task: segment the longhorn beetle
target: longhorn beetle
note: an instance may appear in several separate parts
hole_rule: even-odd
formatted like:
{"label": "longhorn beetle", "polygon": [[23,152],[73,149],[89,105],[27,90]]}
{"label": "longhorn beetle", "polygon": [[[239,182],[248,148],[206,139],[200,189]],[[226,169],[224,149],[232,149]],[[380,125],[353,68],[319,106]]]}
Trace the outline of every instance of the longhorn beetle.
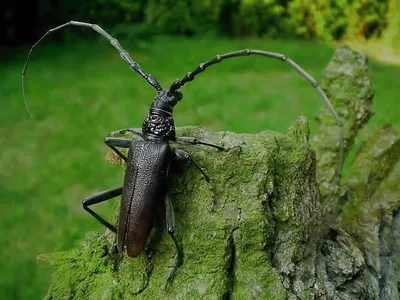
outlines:
{"label": "longhorn beetle", "polygon": [[[340,131],[338,175],[340,176],[343,159],[343,132],[342,123],[327,97],[316,81],[292,60],[282,54],[251,49],[241,50],[220,55],[200,65],[181,79],[174,81],[168,89],[163,89],[155,77],[145,72],[130,56],[127,51],[122,48],[118,41],[97,25],[82,22],[71,21],[47,31],[31,48],[22,72],[23,97],[27,111],[32,116],[27,105],[24,80],[25,75],[32,51],[48,34],[68,26],[88,27],[105,37],[118,51],[123,60],[128,63],[129,67],[147,81],[158,93],[155,97],[150,107],[148,115],[143,122],[141,130],[136,128],[128,128],[112,132],[105,138],[105,142],[120,158],[126,162],[126,169],[123,187],[107,190],[94,195],[83,200],[83,208],[107,228],[116,234],[118,252],[126,252],[129,257],[136,257],[144,249],[151,230],[153,226],[156,203],[164,200],[166,209],[166,219],[168,232],[172,239],[177,252],[174,265],[167,280],[167,285],[171,283],[177,270],[182,262],[182,254],[174,233],[174,214],[172,204],[167,194],[167,188],[166,181],[169,169],[174,160],[190,160],[201,173],[209,186],[213,203],[214,195],[209,177],[188,153],[180,149],[170,147],[169,142],[197,144],[213,147],[220,150],[225,150],[221,146],[191,137],[176,137],[173,115],[173,108],[184,96],[179,90],[182,86],[191,81],[208,67],[229,58],[252,55],[258,55],[277,59],[286,62],[315,87],[335,119]],[[92,210],[89,206],[109,200],[122,194],[122,196],[117,227],[111,224]],[[125,133],[130,133],[142,139],[129,139],[116,137]],[[128,148],[128,156],[121,152],[118,148]]]}

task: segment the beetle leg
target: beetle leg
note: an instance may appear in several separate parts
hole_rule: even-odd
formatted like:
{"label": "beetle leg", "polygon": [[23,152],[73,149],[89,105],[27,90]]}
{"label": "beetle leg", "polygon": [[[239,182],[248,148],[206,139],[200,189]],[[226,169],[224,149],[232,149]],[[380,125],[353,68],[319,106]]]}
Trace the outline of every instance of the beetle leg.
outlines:
{"label": "beetle leg", "polygon": [[128,139],[112,137],[106,137],[105,140],[105,144],[111,148],[114,152],[126,162],[127,161],[127,157],[120,151],[115,147],[125,148],[129,148],[132,140]]}
{"label": "beetle leg", "polygon": [[210,178],[208,176],[204,171],[198,164],[191,156],[190,154],[183,150],[176,148],[174,149],[175,153],[175,158],[179,160],[190,160],[196,167],[199,170],[203,176],[203,177],[207,183],[211,194],[211,205],[214,206],[215,204],[215,195],[213,187],[210,182]]}
{"label": "beetle leg", "polygon": [[141,129],[142,128],[124,128],[126,129],[122,129],[115,131],[114,131],[108,134],[108,137],[113,137],[124,134],[128,132],[132,133],[132,134],[140,136],[142,139],[143,137],[143,133]]}
{"label": "beetle leg", "polygon": [[165,197],[166,216],[166,220],[168,233],[173,241],[175,248],[176,248],[177,256],[175,260],[173,268],[170,273],[168,277],[167,282],[164,288],[165,290],[172,284],[175,274],[178,269],[182,264],[183,259],[183,255],[182,251],[174,234],[175,224],[174,216],[174,212],[171,200],[167,194]]}
{"label": "beetle leg", "polygon": [[145,255],[145,259],[146,257],[147,264],[144,271],[143,278],[144,283],[142,287],[138,290],[133,293],[134,295],[138,295],[144,291],[148,286],[149,285],[150,277],[151,274],[153,269],[151,262],[152,255],[151,253],[151,249],[147,247],[144,249]]}
{"label": "beetle leg", "polygon": [[117,188],[101,192],[94,195],[86,198],[82,201],[82,205],[85,210],[89,213],[112,232],[116,233],[117,231],[116,227],[105,220],[91,209],[90,210],[89,206],[103,202],[111,199],[121,195],[122,193],[122,187],[118,188]]}
{"label": "beetle leg", "polygon": [[218,145],[203,141],[197,139],[193,137],[176,137],[175,140],[175,142],[179,142],[188,143],[194,145],[199,144],[216,148],[219,150],[225,150],[223,147]]}

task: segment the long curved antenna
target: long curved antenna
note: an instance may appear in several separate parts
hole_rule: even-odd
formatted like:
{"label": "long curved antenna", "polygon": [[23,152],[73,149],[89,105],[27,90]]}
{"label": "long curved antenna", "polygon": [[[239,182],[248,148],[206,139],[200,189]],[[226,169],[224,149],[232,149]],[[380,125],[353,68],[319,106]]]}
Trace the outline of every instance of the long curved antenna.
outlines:
{"label": "long curved antenna", "polygon": [[162,91],[162,87],[154,76],[150,74],[145,73],[138,64],[132,59],[127,51],[122,48],[117,39],[114,38],[105,31],[99,26],[95,24],[73,21],[71,21],[64,24],[49,30],[32,46],[29,53],[24,67],[22,73],[22,83],[24,102],[27,110],[30,116],[33,117],[28,107],[26,99],[25,87],[25,83],[24,78],[29,62],[31,54],[33,50],[48,34],[68,26],[88,27],[92,29],[100,34],[107,39],[108,39],[112,46],[116,48],[125,62],[127,62],[132,71],[136,71],[140,75],[154,88],[159,92]]}
{"label": "long curved antenna", "polygon": [[180,88],[185,84],[193,80],[195,76],[205,71],[207,67],[218,63],[224,60],[229,58],[245,56],[252,55],[259,55],[274,58],[288,63],[292,67],[310,83],[316,89],[333,116],[339,128],[339,162],[338,166],[337,173],[340,176],[342,170],[344,155],[344,141],[343,126],[340,120],[338,115],[324,92],[316,81],[312,77],[293,61],[285,55],[279,53],[269,52],[258,50],[246,49],[219,55],[204,63],[201,63],[196,69],[191,72],[187,73],[184,78],[176,80],[177,81],[173,82],[169,89],[169,93],[172,93],[176,90]]}

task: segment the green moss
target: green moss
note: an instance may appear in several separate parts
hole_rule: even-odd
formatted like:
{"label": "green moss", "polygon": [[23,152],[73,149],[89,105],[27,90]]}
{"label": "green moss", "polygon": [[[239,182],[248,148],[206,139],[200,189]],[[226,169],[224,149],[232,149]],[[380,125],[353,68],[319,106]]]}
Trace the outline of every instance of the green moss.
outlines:
{"label": "green moss", "polygon": [[[386,126],[373,136],[362,146],[352,164],[352,170],[346,178],[346,184],[348,191],[346,196],[347,200],[342,207],[342,211],[341,216],[344,222],[350,223],[354,226],[365,213],[364,205],[371,206],[371,198],[382,183],[390,173],[396,163],[400,158],[400,138],[392,127]],[[398,184],[395,189],[399,189]]]}
{"label": "green moss", "polygon": [[[354,51],[344,44],[336,49],[335,53],[324,72],[321,85],[335,109],[343,125],[344,141],[344,151],[346,156],[354,143],[355,138],[360,130],[373,114],[372,105],[373,91],[366,56]],[[337,188],[337,184],[335,174],[337,170],[339,158],[339,128],[330,112],[325,108],[317,114],[318,130],[312,141],[312,146],[316,150],[318,161],[318,169],[317,176],[322,195],[325,196],[329,194]]]}

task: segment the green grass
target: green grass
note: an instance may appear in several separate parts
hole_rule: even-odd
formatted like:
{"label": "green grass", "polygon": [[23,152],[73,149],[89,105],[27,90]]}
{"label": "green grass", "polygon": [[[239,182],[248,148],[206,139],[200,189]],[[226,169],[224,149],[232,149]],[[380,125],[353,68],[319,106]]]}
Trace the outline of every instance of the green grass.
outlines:
{"label": "green grass", "polygon": [[[1,226],[0,299],[39,299],[45,294],[51,278],[51,269],[35,262],[37,254],[77,248],[87,231],[104,229],[81,208],[81,199],[96,192],[122,184],[122,169],[103,161],[107,149],[102,140],[110,131],[127,127],[140,127],[155,93],[137,74],[131,72],[112,47],[103,40],[90,40],[59,45],[43,43],[33,54],[27,75],[27,93],[34,120],[29,119],[23,104],[20,75],[29,47],[1,53],[7,56],[1,61],[0,86],[1,107],[0,112],[0,135],[2,142],[0,161],[1,188],[0,192]],[[201,125],[215,131],[257,132],[267,129],[284,131],[302,114],[309,118],[313,132],[316,125],[312,117],[323,104],[315,90],[291,68],[281,62],[259,57],[248,57],[227,61],[213,67],[183,88],[185,96],[175,109],[176,126]],[[120,41],[146,71],[155,75],[164,87],[216,54],[249,47],[284,53],[293,59],[318,80],[335,50],[327,46],[309,42],[290,41],[185,39],[179,38],[158,38],[137,52],[135,41]],[[375,91],[376,114],[357,140],[357,144],[387,123],[392,123],[396,129],[400,129],[398,97],[400,68],[371,61],[370,68]],[[106,216],[112,208],[113,202],[96,208]]]}

